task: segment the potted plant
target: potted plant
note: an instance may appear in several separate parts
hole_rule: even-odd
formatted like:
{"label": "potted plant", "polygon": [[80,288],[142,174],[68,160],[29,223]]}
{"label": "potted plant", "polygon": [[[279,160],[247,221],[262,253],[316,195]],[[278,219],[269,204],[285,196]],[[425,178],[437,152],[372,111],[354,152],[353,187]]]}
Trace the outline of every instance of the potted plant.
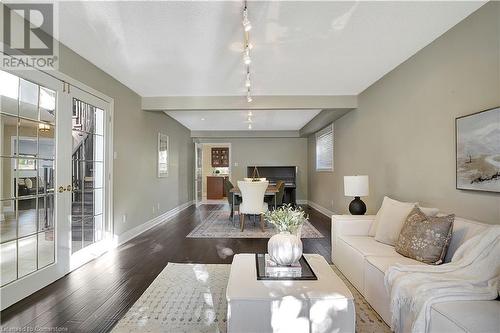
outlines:
{"label": "potted plant", "polygon": [[279,265],[286,266],[292,265],[298,261],[302,255],[302,243],[300,239],[300,233],[303,224],[308,218],[304,211],[299,207],[295,208],[288,204],[267,213],[266,212],[265,217],[268,222],[275,226],[279,233],[271,237],[268,243],[268,253],[272,261]]}

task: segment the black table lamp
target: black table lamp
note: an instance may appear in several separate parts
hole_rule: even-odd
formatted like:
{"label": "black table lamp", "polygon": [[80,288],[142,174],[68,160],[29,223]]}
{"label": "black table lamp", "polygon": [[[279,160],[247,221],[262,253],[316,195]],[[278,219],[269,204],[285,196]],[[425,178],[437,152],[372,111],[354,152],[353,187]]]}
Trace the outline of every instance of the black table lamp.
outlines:
{"label": "black table lamp", "polygon": [[344,188],[345,196],[354,197],[349,206],[349,210],[352,215],[364,215],[366,212],[366,206],[364,202],[359,198],[363,196],[368,196],[369,192],[369,178],[365,175],[361,176],[344,176]]}

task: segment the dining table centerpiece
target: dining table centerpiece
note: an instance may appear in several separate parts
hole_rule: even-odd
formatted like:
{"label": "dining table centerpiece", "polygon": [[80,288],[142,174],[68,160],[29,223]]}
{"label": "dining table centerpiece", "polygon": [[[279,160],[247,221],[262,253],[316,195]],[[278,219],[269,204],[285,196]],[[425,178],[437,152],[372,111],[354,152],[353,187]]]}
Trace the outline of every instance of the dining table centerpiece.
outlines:
{"label": "dining table centerpiece", "polygon": [[286,203],[285,205],[274,210],[270,211],[265,214],[265,219],[277,229],[278,233],[271,237],[268,243],[268,253],[271,260],[277,264],[283,266],[289,266],[299,261],[302,255],[303,248],[300,236],[302,226],[308,217],[304,211],[299,207],[296,208]]}

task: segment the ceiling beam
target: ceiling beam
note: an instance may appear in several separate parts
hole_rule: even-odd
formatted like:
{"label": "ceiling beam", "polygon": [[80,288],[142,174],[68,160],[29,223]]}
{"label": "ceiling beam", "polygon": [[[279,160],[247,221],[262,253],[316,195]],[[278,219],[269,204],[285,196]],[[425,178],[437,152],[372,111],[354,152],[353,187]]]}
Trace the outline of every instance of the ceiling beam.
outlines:
{"label": "ceiling beam", "polygon": [[254,110],[263,109],[267,110],[272,109],[344,109],[349,110],[357,108],[358,100],[356,95],[335,96],[308,95],[306,96],[254,96],[252,102],[248,103],[245,97],[241,96],[187,96],[153,97],[142,97],[142,110],[149,111],[190,110]]}
{"label": "ceiling beam", "polygon": [[351,110],[345,109],[327,109],[323,110],[319,113],[305,125],[301,128],[299,132],[301,137],[309,136],[309,135],[314,133],[322,129],[333,122],[341,117]]}
{"label": "ceiling beam", "polygon": [[204,131],[191,131],[191,137],[194,138],[250,138],[248,137],[255,138],[296,138],[300,137],[299,131],[249,131],[211,131],[208,130]]}

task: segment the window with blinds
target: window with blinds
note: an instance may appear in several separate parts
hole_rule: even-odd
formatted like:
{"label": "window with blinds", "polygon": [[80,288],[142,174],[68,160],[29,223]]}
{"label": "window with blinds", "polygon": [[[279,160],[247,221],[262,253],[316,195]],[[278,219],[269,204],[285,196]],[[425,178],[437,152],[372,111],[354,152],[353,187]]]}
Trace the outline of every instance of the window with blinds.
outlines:
{"label": "window with blinds", "polygon": [[334,167],[334,141],[333,124],[316,133],[316,171],[333,171]]}

